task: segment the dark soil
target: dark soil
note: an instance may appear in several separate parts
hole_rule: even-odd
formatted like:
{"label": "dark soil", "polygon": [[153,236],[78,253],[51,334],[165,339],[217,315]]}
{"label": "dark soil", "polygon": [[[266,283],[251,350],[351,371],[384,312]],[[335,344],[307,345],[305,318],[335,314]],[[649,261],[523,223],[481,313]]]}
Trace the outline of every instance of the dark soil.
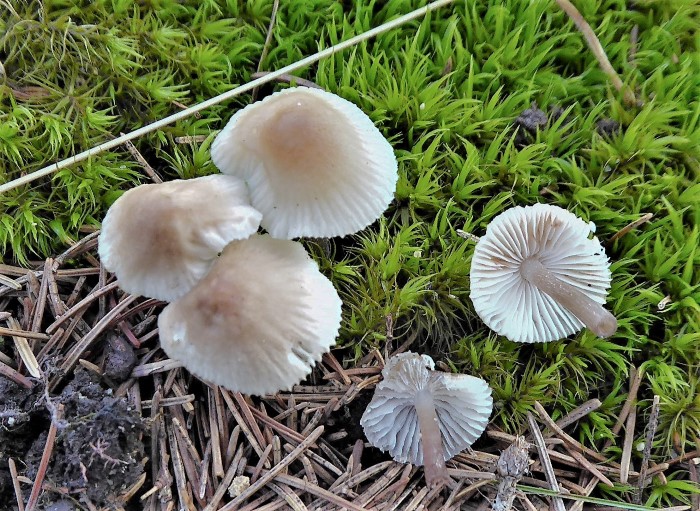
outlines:
{"label": "dark soil", "polygon": [[[145,426],[141,416],[131,408],[126,399],[112,397],[110,388],[105,388],[91,373],[79,367],[73,379],[58,396],[47,398],[42,385],[38,384],[32,392],[23,389],[4,379],[0,379],[0,403],[7,412],[0,423],[0,502],[14,503],[15,499],[7,463],[8,456],[15,459],[20,473],[32,479],[36,478],[52,418],[56,421],[58,431],[44,481],[45,487],[54,487],[55,491],[45,491],[37,509],[72,509],[70,497],[79,502],[88,500],[98,507],[110,507],[118,504],[118,496],[135,483],[143,473],[144,446],[142,437]],[[5,509],[15,509],[14,505],[9,505]]]}
{"label": "dark soil", "polygon": [[[357,397],[338,411],[339,417],[334,416],[326,423],[329,433],[341,430],[347,432],[347,437],[341,441],[346,446],[353,446],[357,440],[365,441],[364,432],[360,423],[360,419],[370,402],[373,396],[373,392],[361,392]],[[363,451],[361,461],[362,466],[368,467],[384,461],[391,460],[390,455],[370,446],[366,446]]]}
{"label": "dark soil", "polygon": [[[36,409],[36,402],[38,398],[35,393],[5,378],[0,378],[0,509],[15,509],[8,504],[15,501],[14,492],[8,464],[8,459],[22,460],[31,443],[41,430],[40,423],[46,422],[46,410],[40,406],[40,410]],[[2,503],[8,503],[5,507]]]}
{"label": "dark soil", "polygon": [[533,105],[532,107],[522,112],[516,120],[516,125],[522,128],[530,134],[534,134],[537,130],[545,127],[549,121],[546,113],[538,108],[537,106]]}

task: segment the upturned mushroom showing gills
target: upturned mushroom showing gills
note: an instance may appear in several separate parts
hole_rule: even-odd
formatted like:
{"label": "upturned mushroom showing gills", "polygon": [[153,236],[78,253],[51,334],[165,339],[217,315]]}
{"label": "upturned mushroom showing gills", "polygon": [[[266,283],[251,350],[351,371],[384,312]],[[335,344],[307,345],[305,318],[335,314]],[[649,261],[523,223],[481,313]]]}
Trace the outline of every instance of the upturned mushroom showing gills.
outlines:
{"label": "upturned mushroom showing gills", "polygon": [[192,373],[205,380],[242,393],[259,395],[289,389],[309,374],[313,366],[334,343],[340,326],[341,301],[333,285],[321,272],[300,243],[288,240],[278,240],[265,235],[255,235],[249,238],[229,244],[201,281],[186,295],[168,305],[161,313],[158,322],[161,346],[170,357],[180,361]]}
{"label": "upturned mushroom showing gills", "polygon": [[391,146],[366,114],[352,103],[334,94],[317,89],[298,87],[280,91],[235,113],[226,126],[213,142],[211,150],[212,160],[222,172],[245,179],[249,187],[253,206],[263,214],[261,225],[274,237],[288,239],[304,236],[321,237],[344,236],[358,231],[375,221],[386,209],[393,198],[397,180],[397,161]]}
{"label": "upturned mushroom showing gills", "polygon": [[485,380],[472,376],[434,371],[434,362],[429,356],[406,352],[389,359],[382,371],[383,381],[377,385],[374,396],[360,420],[369,444],[389,453],[398,462],[424,466],[425,477],[429,486],[433,487],[450,483],[445,462],[472,444],[485,430],[493,406],[491,390]]}
{"label": "upturned mushroom showing gills", "polygon": [[257,231],[262,215],[251,206],[245,183],[234,177],[222,175],[212,175],[188,180],[177,180],[159,184],[141,185],[124,193],[109,209],[103,221],[99,241],[99,255],[106,269],[116,274],[119,284],[126,292],[167,301],[177,299],[191,289],[208,270],[212,262],[230,241],[246,238]]}
{"label": "upturned mushroom showing gills", "polygon": [[591,225],[564,209],[554,206],[538,204],[533,206],[512,208],[494,218],[477,244],[472,258],[470,295],[477,313],[492,330],[516,342],[547,342],[557,340],[579,331],[584,325],[601,338],[615,334],[617,327],[617,319],[603,307],[611,281],[608,259],[597,237],[590,238]]}

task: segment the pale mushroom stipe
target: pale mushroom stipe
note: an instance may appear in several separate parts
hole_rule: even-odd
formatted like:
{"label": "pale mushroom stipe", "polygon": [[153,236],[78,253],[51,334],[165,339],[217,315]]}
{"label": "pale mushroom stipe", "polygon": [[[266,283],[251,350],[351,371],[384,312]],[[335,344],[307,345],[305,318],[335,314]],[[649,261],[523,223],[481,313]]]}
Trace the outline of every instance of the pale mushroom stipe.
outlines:
{"label": "pale mushroom stipe", "polygon": [[343,236],[357,232],[373,222],[384,212],[393,198],[398,177],[396,157],[391,146],[367,115],[354,104],[330,92],[297,86],[277,92],[236,112],[213,143],[211,150],[212,160],[223,173],[237,176],[245,180],[250,190],[252,205],[263,214],[261,224],[273,237],[288,239],[305,236],[318,237]]}
{"label": "pale mushroom stipe", "polygon": [[145,184],[125,192],[109,209],[103,221],[99,241],[99,256],[106,269],[116,274],[120,287],[129,293],[169,301],[179,298],[187,292],[202,278],[218,255],[229,242],[247,237],[257,231],[262,215],[251,207],[245,184],[237,178],[223,175],[213,175],[189,180],[177,180],[159,184]]}
{"label": "pale mushroom stipe", "polygon": [[473,376],[434,371],[434,362],[429,356],[406,352],[389,359],[382,371],[383,381],[378,384],[372,400],[361,418],[361,425],[370,444],[389,453],[398,462],[424,466],[425,477],[429,486],[433,487],[450,483],[445,462],[472,444],[485,430],[493,405],[490,386],[483,380]]}
{"label": "pale mushroom stipe", "polygon": [[182,361],[188,370],[202,379],[242,393],[260,395],[289,389],[308,375],[314,365],[335,343],[341,320],[341,301],[330,280],[323,275],[300,243],[288,240],[278,240],[265,235],[254,235],[250,238],[229,244],[207,274],[189,293],[169,305],[161,312],[158,322],[161,346],[170,357]]}
{"label": "pale mushroom stipe", "polygon": [[579,331],[584,325],[601,338],[615,334],[618,320],[603,307],[611,281],[608,259],[598,239],[591,236],[592,226],[571,213],[556,206],[538,204],[533,206],[512,208],[494,218],[475,247],[470,273],[471,287],[470,297],[479,316],[493,330],[515,342],[547,342],[560,339]]}

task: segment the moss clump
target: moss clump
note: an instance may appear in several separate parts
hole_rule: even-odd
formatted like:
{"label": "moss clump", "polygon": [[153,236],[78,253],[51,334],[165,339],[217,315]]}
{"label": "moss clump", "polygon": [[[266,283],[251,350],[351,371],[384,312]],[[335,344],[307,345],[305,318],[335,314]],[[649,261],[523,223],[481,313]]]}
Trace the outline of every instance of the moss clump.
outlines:
{"label": "moss clump", "polygon": [[[699,380],[700,368],[700,184],[700,62],[695,32],[700,16],[700,6],[686,0],[637,2],[632,10],[624,0],[581,0],[576,4],[600,38],[613,65],[645,104],[629,108],[611,87],[571,21],[549,0],[464,1],[323,61],[301,75],[354,102],[372,117],[398,150],[401,173],[395,203],[380,223],[352,238],[309,245],[340,290],[346,305],[341,342],[358,355],[385,341],[389,320],[395,336],[416,334],[420,343],[458,369],[480,374],[495,388],[497,425],[514,432],[537,399],[558,417],[587,398],[600,397],[603,407],[585,419],[578,429],[582,441],[599,444],[608,438],[626,394],[629,366],[645,370],[638,409],[645,414],[654,393],[661,397],[660,425],[654,444],[654,456],[693,449],[700,432]],[[6,8],[0,19],[0,60],[4,67],[0,91],[0,178],[5,181],[152,121],[245,82],[256,69],[270,15],[271,1],[161,1],[136,4],[125,0],[98,0],[74,6],[56,0]],[[518,346],[495,336],[474,316],[468,296],[468,271],[473,244],[457,235],[459,229],[479,235],[491,219],[508,207],[539,202],[554,203],[596,223],[604,241],[647,212],[653,219],[608,245],[614,280],[608,303],[620,320],[617,335],[603,342],[584,331],[571,340],[535,346]],[[22,263],[57,249],[84,224],[97,224],[106,207],[125,189],[147,179],[130,155],[121,149],[0,197],[0,244],[7,259]],[[403,0],[359,6],[325,0],[283,2],[263,69],[275,69],[418,6],[420,2]],[[167,179],[214,173],[207,146],[233,110],[249,100],[245,96],[136,141],[151,165]],[[680,471],[663,486],[656,479],[646,497],[651,505],[689,499],[688,473]],[[517,118],[535,104],[549,119],[524,137],[514,127]],[[203,143],[178,144],[176,136],[203,135]],[[620,129],[601,130],[600,121],[615,120]],[[635,43],[629,29],[639,27]]]}

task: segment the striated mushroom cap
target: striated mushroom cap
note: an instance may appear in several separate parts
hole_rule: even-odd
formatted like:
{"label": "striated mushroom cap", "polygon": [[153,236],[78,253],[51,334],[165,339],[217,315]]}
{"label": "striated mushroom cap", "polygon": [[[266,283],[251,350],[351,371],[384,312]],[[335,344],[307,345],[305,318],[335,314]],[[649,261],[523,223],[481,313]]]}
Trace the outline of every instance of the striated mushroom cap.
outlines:
{"label": "striated mushroom cap", "polygon": [[483,380],[470,375],[452,374],[434,370],[434,362],[430,356],[407,352],[395,356],[388,360],[382,372],[383,380],[377,385],[374,396],[360,420],[369,443],[384,451],[388,451],[395,461],[423,466],[423,448],[415,402],[419,391],[429,389],[433,397],[443,444],[445,462],[471,445],[485,430],[493,405],[490,386]]}
{"label": "striated mushroom cap", "polygon": [[263,214],[262,225],[273,237],[288,239],[304,236],[321,237],[344,236],[358,231],[375,221],[386,209],[393,198],[397,180],[397,162],[392,148],[367,115],[351,102],[326,91],[303,87],[281,90],[236,112],[213,143],[211,150],[212,160],[222,172],[245,179],[249,187],[253,206]]}
{"label": "striated mushroom cap", "polygon": [[212,175],[188,180],[177,180],[159,184],[144,184],[126,192],[110,207],[103,221],[99,241],[99,255],[106,269],[116,274],[120,287],[129,293],[169,301],[175,300],[188,292],[207,271],[212,262],[230,241],[246,238],[257,231],[262,215],[251,207],[245,182],[231,176]]}
{"label": "striated mushroom cap", "polygon": [[486,233],[477,243],[471,263],[471,297],[476,311],[489,328],[513,341],[520,342],[548,342],[563,338],[580,330],[584,325],[582,321],[558,302],[525,278],[526,261],[535,261],[558,280],[571,286],[597,304],[604,304],[611,279],[608,259],[598,239],[590,237],[592,226],[566,210],[556,206],[538,204],[527,207],[514,207],[497,216],[488,226]]}
{"label": "striated mushroom cap", "polygon": [[277,240],[265,235],[255,235],[245,240],[236,241],[227,246],[204,278],[187,294],[164,309],[158,321],[161,346],[169,356],[182,362],[189,371],[205,380],[242,393],[259,395],[289,389],[309,374],[315,362],[334,345],[340,324],[341,301],[331,282],[323,275],[300,243],[287,240]]}

